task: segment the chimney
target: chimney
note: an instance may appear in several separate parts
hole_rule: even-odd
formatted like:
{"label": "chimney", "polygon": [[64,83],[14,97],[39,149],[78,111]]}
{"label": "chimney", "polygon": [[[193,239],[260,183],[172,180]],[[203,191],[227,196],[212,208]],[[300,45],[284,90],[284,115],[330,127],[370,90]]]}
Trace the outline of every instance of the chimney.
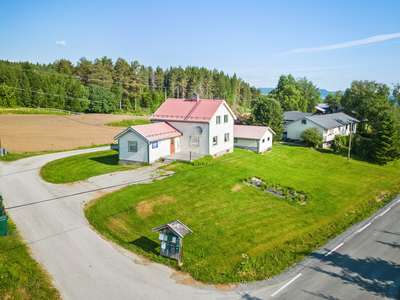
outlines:
{"label": "chimney", "polygon": [[193,94],[193,100],[197,102],[199,100],[199,96],[195,91]]}

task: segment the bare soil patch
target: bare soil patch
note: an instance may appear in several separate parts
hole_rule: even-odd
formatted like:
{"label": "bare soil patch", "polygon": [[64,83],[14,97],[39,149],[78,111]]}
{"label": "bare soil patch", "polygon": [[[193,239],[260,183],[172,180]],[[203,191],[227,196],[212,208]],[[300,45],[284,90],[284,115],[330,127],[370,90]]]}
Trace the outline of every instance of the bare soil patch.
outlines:
{"label": "bare soil patch", "polygon": [[230,190],[233,192],[235,192],[239,190],[243,187],[241,184],[237,184]]}
{"label": "bare soil patch", "polygon": [[176,200],[169,196],[164,196],[160,198],[153,201],[149,202],[144,201],[139,203],[136,208],[137,213],[143,218],[145,218],[152,215],[153,213],[153,209],[155,205],[171,203],[175,201]]}
{"label": "bare soil patch", "polygon": [[106,123],[120,121],[127,119],[133,119],[137,118],[144,119],[148,119],[147,116],[142,117],[118,115],[96,114],[74,115],[36,115],[0,114],[0,131],[1,147],[7,147],[8,151],[15,153],[43,151],[44,150],[62,150],[73,149],[82,146],[90,146],[93,144],[105,144],[115,142],[113,138],[124,129],[120,127],[103,126]]}

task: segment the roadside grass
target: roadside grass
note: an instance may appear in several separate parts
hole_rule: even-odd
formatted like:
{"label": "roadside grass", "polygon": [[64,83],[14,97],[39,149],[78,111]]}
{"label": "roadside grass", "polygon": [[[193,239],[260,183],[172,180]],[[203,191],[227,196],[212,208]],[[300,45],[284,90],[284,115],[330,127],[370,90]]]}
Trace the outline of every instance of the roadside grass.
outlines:
{"label": "roadside grass", "polygon": [[28,114],[47,115],[70,115],[72,114],[65,111],[60,111],[48,109],[26,108],[0,108],[0,114]]}
{"label": "roadside grass", "polygon": [[53,183],[68,183],[81,180],[84,180],[91,177],[108,173],[133,169],[140,167],[144,165],[119,165],[118,150],[114,150],[109,150],[72,156],[52,161],[41,168],[40,173],[43,180]]}
{"label": "roadside grass", "polygon": [[93,148],[108,146],[110,146],[110,144],[103,144],[99,145],[95,144],[90,145],[92,146],[84,146],[66,150],[49,150],[33,152],[28,152],[18,153],[8,152],[8,154],[3,156],[0,156],[0,161],[9,162],[14,161],[25,158],[40,155],[54,153],[68,151],[79,150]]}
{"label": "roadside grass", "polygon": [[8,223],[8,230],[11,235],[0,237],[0,295],[1,299],[61,299],[59,292],[53,286],[50,277],[29,254],[29,249],[23,242],[22,238],[18,232],[14,223],[9,218]]}
{"label": "roadside grass", "polygon": [[104,125],[108,126],[125,127],[135,126],[138,125],[151,124],[152,122],[146,119],[124,119],[124,120],[116,122],[111,122]]}
{"label": "roadside grass", "polygon": [[[265,155],[260,155],[236,148],[234,153],[216,159],[208,166],[196,167],[183,163],[177,163],[163,168],[177,172],[173,176],[148,184],[133,185],[98,199],[87,206],[85,213],[91,225],[107,238],[130,250],[150,259],[189,273],[197,280],[207,283],[219,284],[260,280],[274,276],[298,263],[314,250],[375,211],[399,192],[400,169],[394,162],[385,167],[354,160],[348,162],[344,157],[328,152],[320,152],[306,148],[280,145]],[[183,241],[183,266],[178,266],[178,262],[159,256],[160,244],[157,233],[152,233],[150,229],[177,219],[187,225],[195,233],[186,235]],[[253,176],[304,192],[311,196],[306,205],[295,204],[244,184],[242,180]],[[375,197],[385,191],[386,197],[378,202]]]}

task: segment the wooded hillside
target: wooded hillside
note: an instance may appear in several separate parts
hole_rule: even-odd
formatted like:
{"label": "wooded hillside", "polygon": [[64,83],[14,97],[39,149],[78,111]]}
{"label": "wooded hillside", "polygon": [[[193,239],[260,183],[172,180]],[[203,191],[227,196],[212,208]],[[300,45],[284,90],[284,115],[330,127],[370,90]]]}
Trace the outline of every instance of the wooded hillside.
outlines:
{"label": "wooded hillside", "polygon": [[129,63],[120,57],[115,63],[109,58],[105,57],[91,61],[83,57],[74,66],[70,61],[62,59],[46,65],[34,64],[27,62],[10,62],[0,60],[0,107],[39,107],[56,108],[79,112],[87,112],[110,113],[121,109],[129,111],[145,108],[154,110],[162,104],[166,97],[183,98],[191,98],[194,91],[204,99],[226,99],[230,105],[246,106],[261,94],[260,90],[252,87],[234,74],[232,77],[222,71],[196,67],[171,67],[165,70],[159,67],[155,69],[141,65],[137,61]]}

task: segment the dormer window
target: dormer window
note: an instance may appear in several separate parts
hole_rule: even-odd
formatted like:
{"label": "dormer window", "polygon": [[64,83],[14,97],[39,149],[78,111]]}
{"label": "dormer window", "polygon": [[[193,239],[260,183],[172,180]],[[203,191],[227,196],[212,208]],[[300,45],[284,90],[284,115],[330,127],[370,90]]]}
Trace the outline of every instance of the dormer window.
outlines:
{"label": "dormer window", "polygon": [[302,120],[302,124],[307,125],[307,121],[308,120],[304,119]]}

